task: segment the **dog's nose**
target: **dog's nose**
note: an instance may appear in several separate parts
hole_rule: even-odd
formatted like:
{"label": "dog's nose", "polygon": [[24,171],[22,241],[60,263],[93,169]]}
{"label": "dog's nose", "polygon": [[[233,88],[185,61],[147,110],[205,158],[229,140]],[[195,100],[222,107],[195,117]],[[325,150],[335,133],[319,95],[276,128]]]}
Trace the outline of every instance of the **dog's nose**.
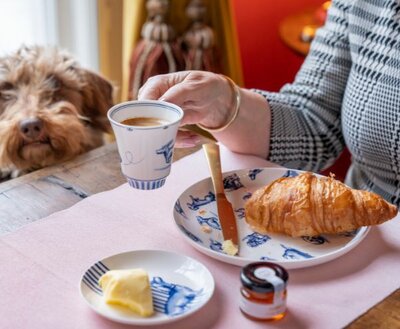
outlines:
{"label": "dog's nose", "polygon": [[19,125],[20,130],[23,135],[31,139],[35,139],[39,137],[42,131],[43,127],[43,123],[41,119],[34,117],[36,118],[31,118],[22,120]]}

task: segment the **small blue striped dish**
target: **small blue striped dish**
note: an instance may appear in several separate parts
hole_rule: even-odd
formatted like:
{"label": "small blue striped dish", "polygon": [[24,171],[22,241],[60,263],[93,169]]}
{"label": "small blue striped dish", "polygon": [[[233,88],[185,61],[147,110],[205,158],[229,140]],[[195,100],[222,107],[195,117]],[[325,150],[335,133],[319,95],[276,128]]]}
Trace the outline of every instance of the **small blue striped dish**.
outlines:
{"label": "small blue striped dish", "polygon": [[[191,314],[198,310],[208,302],[214,292],[214,279],[206,267],[197,261],[186,256],[159,250],[138,250],[112,256],[95,263],[86,270],[81,278],[80,290],[81,294],[91,308],[99,314],[117,322],[141,325],[153,325],[175,321]],[[149,274],[155,313],[152,317],[140,317],[128,309],[120,306],[109,305],[104,302],[102,290],[98,283],[101,276],[111,269],[132,269],[141,268],[146,270]]]}

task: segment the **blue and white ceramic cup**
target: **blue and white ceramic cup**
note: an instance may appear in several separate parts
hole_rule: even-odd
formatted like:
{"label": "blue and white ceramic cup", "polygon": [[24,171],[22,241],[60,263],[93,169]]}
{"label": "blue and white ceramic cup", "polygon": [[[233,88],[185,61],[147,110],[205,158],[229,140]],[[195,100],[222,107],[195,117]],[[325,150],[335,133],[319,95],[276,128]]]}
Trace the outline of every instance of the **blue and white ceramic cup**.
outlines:
{"label": "blue and white ceramic cup", "polygon": [[[179,124],[183,116],[183,110],[179,107],[173,104],[161,101],[155,101],[148,100],[144,101],[130,101],[118,104],[112,107],[108,112],[108,118],[111,123],[116,139],[121,162],[121,169],[131,187],[143,190],[150,190],[158,188],[164,185],[167,176],[169,175],[172,161],[174,146]],[[157,118],[160,122],[154,125],[144,126],[130,125],[122,123],[123,121],[132,118]]]}

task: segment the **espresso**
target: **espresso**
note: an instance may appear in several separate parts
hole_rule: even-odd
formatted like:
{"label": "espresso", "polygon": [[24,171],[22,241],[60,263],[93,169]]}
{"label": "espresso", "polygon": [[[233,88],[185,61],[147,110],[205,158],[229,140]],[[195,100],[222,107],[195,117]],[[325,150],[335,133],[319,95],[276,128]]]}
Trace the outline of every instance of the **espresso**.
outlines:
{"label": "espresso", "polygon": [[126,125],[135,126],[159,126],[168,123],[168,121],[166,120],[154,117],[132,117],[134,118],[129,118],[122,121],[121,123]]}

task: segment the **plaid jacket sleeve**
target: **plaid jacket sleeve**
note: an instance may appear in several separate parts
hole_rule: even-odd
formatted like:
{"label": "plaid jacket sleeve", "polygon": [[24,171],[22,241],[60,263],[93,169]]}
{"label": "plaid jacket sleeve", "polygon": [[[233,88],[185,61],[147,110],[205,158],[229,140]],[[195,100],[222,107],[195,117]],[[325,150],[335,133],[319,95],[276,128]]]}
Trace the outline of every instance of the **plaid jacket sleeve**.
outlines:
{"label": "plaid jacket sleeve", "polygon": [[272,113],[272,122],[269,160],[286,167],[314,171],[318,171],[332,164],[344,148],[344,142],[341,127],[341,111],[342,101],[351,65],[350,50],[348,38],[348,25],[347,14],[351,1],[346,0],[342,1],[334,1],[329,11],[325,26],[319,29],[313,42],[309,53],[293,83],[285,85],[278,94],[254,89],[269,101]]}

